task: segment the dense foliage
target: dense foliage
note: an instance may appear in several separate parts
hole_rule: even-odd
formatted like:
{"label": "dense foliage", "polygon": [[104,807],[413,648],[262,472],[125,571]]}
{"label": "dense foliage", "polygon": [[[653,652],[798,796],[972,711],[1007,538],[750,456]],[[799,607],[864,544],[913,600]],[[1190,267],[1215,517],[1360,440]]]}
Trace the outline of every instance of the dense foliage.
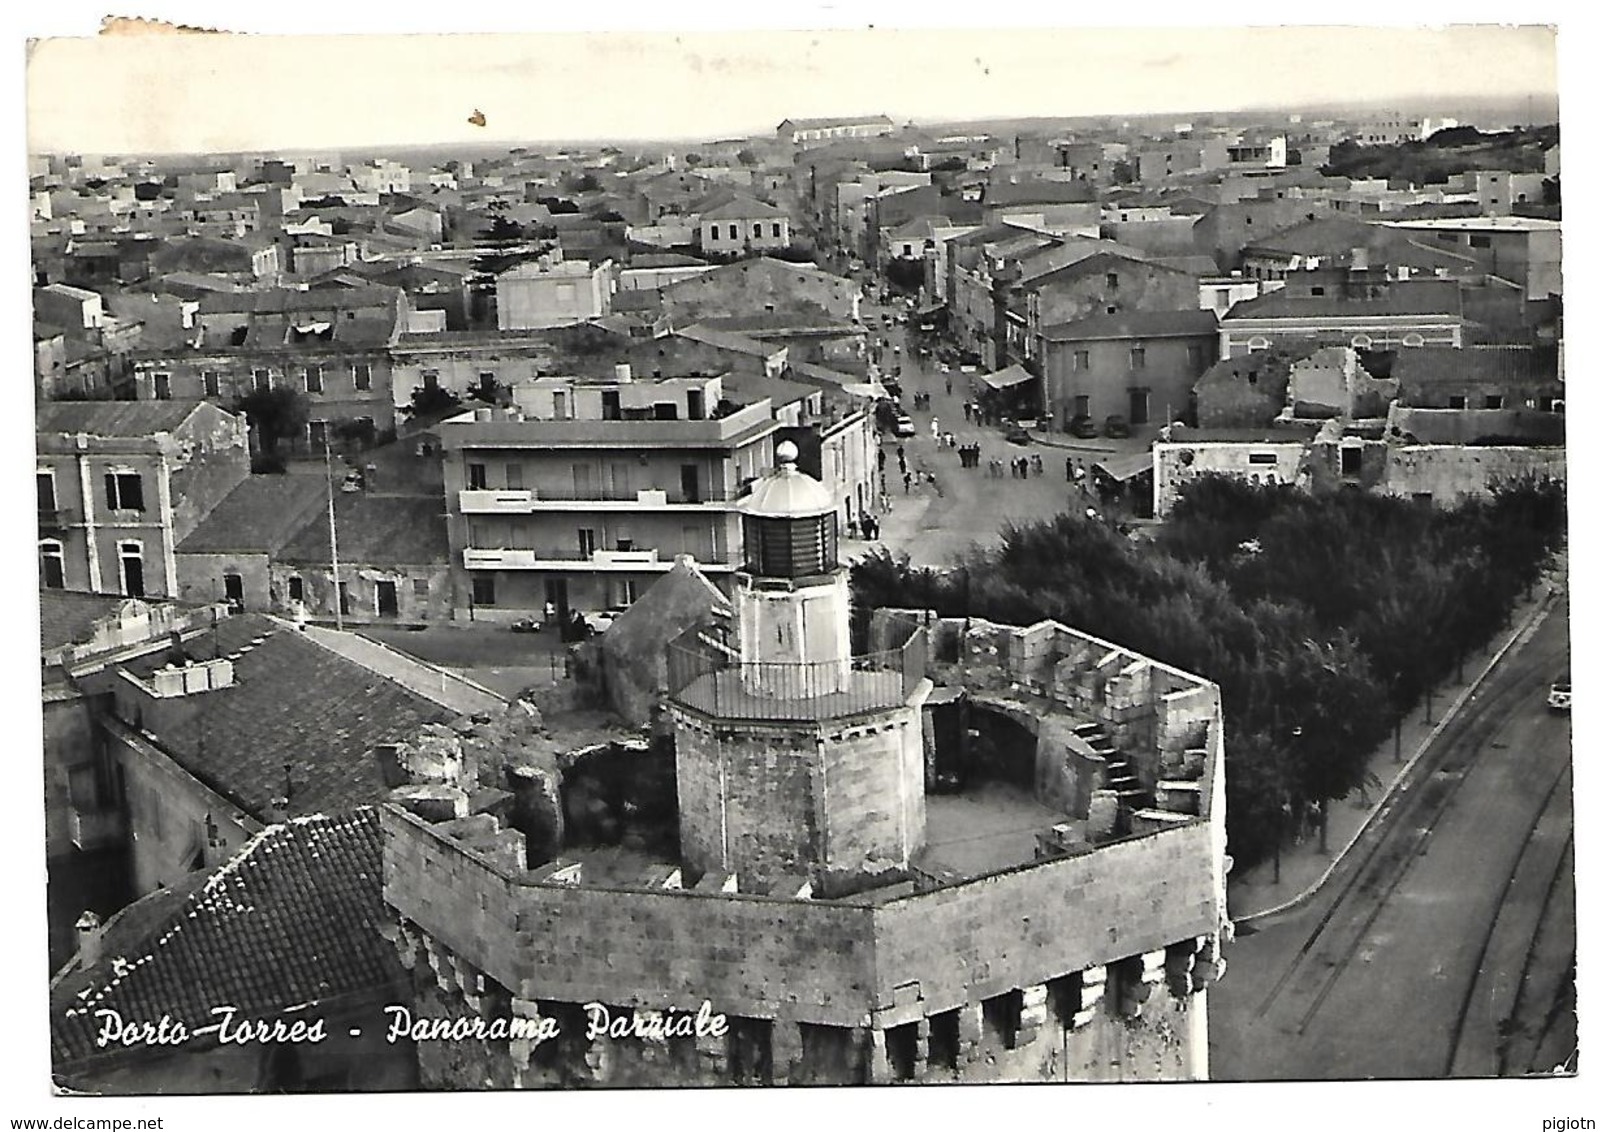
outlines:
{"label": "dense foliage", "polygon": [[1235,857],[1247,864],[1270,853],[1285,815],[1344,797],[1366,780],[1366,761],[1403,713],[1500,628],[1519,594],[1534,582],[1565,529],[1564,489],[1554,482],[1520,481],[1448,510],[1354,491],[1316,497],[1287,487],[1205,476],[1191,484],[1153,542],[1134,542],[1102,522],[1068,514],[1042,523],[1006,528],[997,550],[974,550],[950,571],[921,570],[881,552],[859,562],[852,577],[860,606],[925,606],[946,616],[971,615],[1019,625],[1050,618],[1208,678],[1220,685],[1227,724],[1229,837]]}
{"label": "dense foliage", "polygon": [[1324,175],[1408,181],[1416,185],[1444,183],[1452,176],[1474,170],[1507,170],[1513,172],[1543,172],[1545,149],[1557,142],[1560,133],[1553,126],[1484,135],[1472,127],[1457,127],[1439,131],[1424,141],[1410,141],[1392,145],[1364,145],[1344,140],[1331,148]]}
{"label": "dense foliage", "polygon": [[254,390],[237,401],[235,411],[244,414],[256,438],[256,465],[253,470],[264,471],[282,471],[284,467],[282,456],[278,449],[279,441],[300,435],[308,422],[310,403],[305,393],[283,386],[274,386]]}

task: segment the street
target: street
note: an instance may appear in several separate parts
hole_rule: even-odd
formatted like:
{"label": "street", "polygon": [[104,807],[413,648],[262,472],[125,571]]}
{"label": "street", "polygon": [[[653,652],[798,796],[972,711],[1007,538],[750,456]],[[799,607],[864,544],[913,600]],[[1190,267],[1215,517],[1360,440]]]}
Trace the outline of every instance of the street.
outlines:
{"label": "street", "polygon": [[[1140,450],[1148,442],[1136,438],[1123,442],[1096,440],[1073,448],[1056,445],[1009,443],[1001,429],[966,420],[962,405],[971,397],[970,376],[955,366],[945,375],[935,358],[919,359],[915,347],[923,336],[905,325],[881,328],[881,313],[902,309],[865,302],[863,317],[874,338],[884,338],[902,347],[896,356],[887,349],[885,371],[901,365],[902,403],[916,425],[916,436],[901,440],[885,434],[881,448],[887,453],[886,489],[892,503],[891,513],[881,517],[880,543],[897,552],[906,552],[915,566],[943,567],[974,545],[994,545],[1004,525],[1040,520],[1096,503],[1096,499],[1083,500],[1066,476],[1067,457],[1090,465],[1116,451]],[[957,445],[980,444],[980,460],[977,468],[962,468],[957,450],[942,446],[932,438],[931,421],[935,417],[942,432],[953,432]],[[1033,454],[1042,458],[1043,474],[1022,480],[1009,476],[1008,461]],[[917,482],[906,494],[895,454],[901,445]],[[1002,478],[989,475],[988,462],[1001,459],[1005,465]],[[930,394],[930,408],[917,410],[913,407],[916,393]],[[927,470],[936,476],[936,486],[920,482]]]}
{"label": "street", "polygon": [[1227,953],[1228,973],[1211,996],[1211,1074],[1217,1080],[1480,1076],[1543,1073],[1576,1062],[1571,971],[1575,953],[1572,869],[1571,717],[1545,708],[1545,691],[1568,662],[1568,615],[1563,603],[1541,622],[1533,637],[1507,656],[1425,754],[1402,793],[1392,800],[1318,896],[1302,907],[1243,926]]}

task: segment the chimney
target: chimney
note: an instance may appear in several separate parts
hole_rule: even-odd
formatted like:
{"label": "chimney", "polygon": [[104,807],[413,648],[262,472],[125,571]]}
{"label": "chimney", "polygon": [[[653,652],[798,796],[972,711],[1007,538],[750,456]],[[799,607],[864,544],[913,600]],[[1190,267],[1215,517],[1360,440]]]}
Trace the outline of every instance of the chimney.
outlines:
{"label": "chimney", "polygon": [[101,918],[91,910],[85,910],[75,923],[80,968],[88,968],[98,963],[101,956],[103,925]]}

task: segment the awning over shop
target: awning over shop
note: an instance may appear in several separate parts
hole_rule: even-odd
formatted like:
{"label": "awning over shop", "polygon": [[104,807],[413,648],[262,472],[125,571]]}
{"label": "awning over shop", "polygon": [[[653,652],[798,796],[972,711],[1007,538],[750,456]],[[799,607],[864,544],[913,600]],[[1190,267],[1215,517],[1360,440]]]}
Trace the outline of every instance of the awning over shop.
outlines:
{"label": "awning over shop", "polygon": [[1146,451],[1110,457],[1098,462],[1095,467],[1117,482],[1126,482],[1152,469],[1152,454]]}
{"label": "awning over shop", "polygon": [[918,318],[933,318],[946,313],[946,304],[938,304],[919,309],[916,313]]}
{"label": "awning over shop", "polygon": [[999,390],[1016,386],[1034,380],[1033,376],[1017,364],[995,373],[978,375],[981,381],[992,389]]}

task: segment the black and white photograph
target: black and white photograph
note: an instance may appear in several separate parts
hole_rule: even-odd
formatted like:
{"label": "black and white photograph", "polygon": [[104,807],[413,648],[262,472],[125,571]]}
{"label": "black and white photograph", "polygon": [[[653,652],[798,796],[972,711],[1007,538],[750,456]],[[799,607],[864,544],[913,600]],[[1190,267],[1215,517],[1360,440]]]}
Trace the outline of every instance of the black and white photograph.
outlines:
{"label": "black and white photograph", "polygon": [[[916,1091],[922,1113],[1008,1100],[1147,1124],[1247,1102],[1233,1126],[1258,1127],[1378,1106],[1388,1082],[1468,1126],[1563,1130],[1595,1127],[1580,1060],[1579,919],[1589,868],[1575,842],[1570,562],[1589,536],[1570,503],[1563,300],[1561,120],[1588,116],[1588,91],[1557,84],[1570,29],[1519,10],[1295,23],[1223,7],[1181,22],[1100,26],[1045,8],[998,17],[624,8],[608,23],[491,12],[266,20],[236,4],[83,18],[65,35],[23,27],[27,208],[34,431],[6,448],[34,461],[41,710],[16,743],[19,1030],[12,1127],[144,1129],[304,1117],[421,1123],[429,1097],[599,1091],[644,1121],[670,1096],[724,1105],[735,1087],[886,1101],[886,1086],[1132,1085],[1136,1089]],[[737,1121],[773,1120],[793,1102],[747,1093]],[[1346,1082],[1341,1093],[1215,1087]]]}

